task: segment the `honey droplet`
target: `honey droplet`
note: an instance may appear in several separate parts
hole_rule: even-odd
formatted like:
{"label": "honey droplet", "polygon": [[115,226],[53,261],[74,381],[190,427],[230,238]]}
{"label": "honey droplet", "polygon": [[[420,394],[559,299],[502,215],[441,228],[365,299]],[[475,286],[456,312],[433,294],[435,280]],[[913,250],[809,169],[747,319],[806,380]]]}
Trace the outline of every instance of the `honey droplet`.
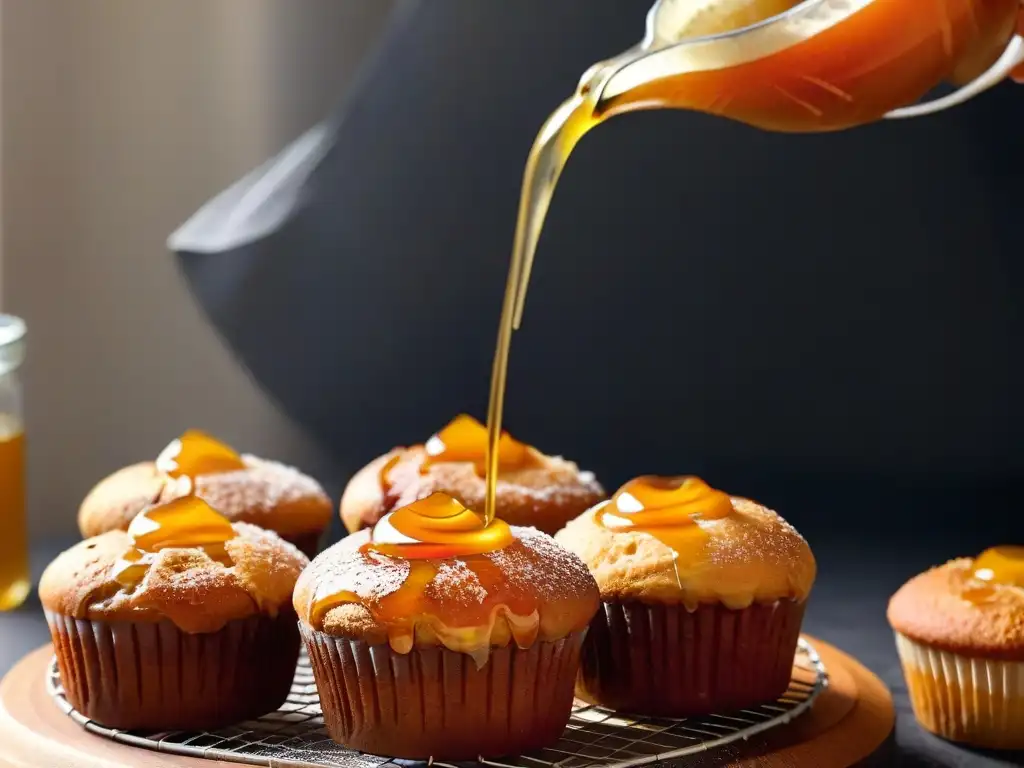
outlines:
{"label": "honey droplet", "polygon": [[605,509],[605,516],[615,518],[609,521],[609,527],[620,527],[624,524],[635,527],[651,528],[669,526],[692,526],[697,518],[706,520],[723,518],[732,512],[732,503],[728,494],[711,488],[701,479],[691,476],[664,477],[652,476],[642,476],[631,481],[618,490]]}
{"label": "honey droplet", "polygon": [[203,547],[222,544],[236,536],[229,521],[204,501],[193,495],[148,508],[134,518],[127,530],[136,548],[144,552],[156,552],[166,548]]}
{"label": "honey droplet", "polygon": [[1024,546],[996,546],[985,551],[974,560],[973,567],[973,577],[980,581],[995,585],[1003,585],[1024,588]]}
{"label": "honey droplet", "polygon": [[647,534],[657,539],[672,551],[676,580],[683,587],[683,567],[703,559],[708,535],[696,524],[696,520],[711,520],[724,518],[732,512],[732,500],[726,493],[713,489],[698,478],[690,476],[663,477],[655,476],[642,476],[631,481],[620,488],[604,507],[600,520],[605,527],[615,530],[633,531]]}
{"label": "honey droplet", "polygon": [[144,559],[144,554],[136,549],[130,549],[115,563],[113,573],[114,577],[122,586],[131,587],[141,582],[148,570],[150,563]]}
{"label": "honey droplet", "polygon": [[503,521],[495,520],[489,525],[485,524],[482,516],[468,509],[452,497],[440,492],[435,493],[385,515],[373,529],[369,547],[383,554],[411,559],[443,559],[484,553],[504,548],[514,541],[510,528]]}
{"label": "honey droplet", "polygon": [[133,548],[123,555],[115,566],[114,578],[126,587],[136,584],[143,578],[151,563],[153,555],[161,550],[173,548],[200,548],[213,559],[230,566],[231,562],[224,545],[236,536],[235,532],[229,521],[198,497],[187,496],[163,504],[150,507],[135,517],[130,524],[127,532],[132,541]]}
{"label": "honey droplet", "polygon": [[244,469],[245,465],[240,456],[234,449],[199,430],[187,431],[167,445],[156,460],[156,469],[172,478],[186,477],[193,479],[198,476],[228,472]]}
{"label": "honey droplet", "polygon": [[[427,458],[423,465],[424,469],[433,464],[452,462],[472,462],[481,477],[486,474],[487,428],[471,416],[463,414],[458,416],[451,422],[427,441],[425,447]],[[529,446],[512,438],[507,432],[503,432],[499,442],[499,470],[523,468],[537,463],[536,455]]]}
{"label": "honey droplet", "polygon": [[[384,516],[372,530],[370,541],[362,545],[357,554],[364,559],[363,568],[350,567],[325,572],[309,602],[309,617],[316,627],[332,609],[346,604],[359,603],[385,627],[393,651],[406,654],[413,648],[418,626],[428,627],[446,648],[471,655],[479,666],[487,661],[496,621],[507,622],[511,636],[520,647],[529,647],[537,638],[540,622],[537,593],[506,573],[503,566],[488,554],[517,543],[510,527],[500,520],[485,526],[482,516],[467,509],[453,498],[438,492]],[[364,569],[380,568],[385,560],[389,572],[398,571],[401,581],[384,594],[376,593]],[[459,599],[464,589],[474,599]]]}

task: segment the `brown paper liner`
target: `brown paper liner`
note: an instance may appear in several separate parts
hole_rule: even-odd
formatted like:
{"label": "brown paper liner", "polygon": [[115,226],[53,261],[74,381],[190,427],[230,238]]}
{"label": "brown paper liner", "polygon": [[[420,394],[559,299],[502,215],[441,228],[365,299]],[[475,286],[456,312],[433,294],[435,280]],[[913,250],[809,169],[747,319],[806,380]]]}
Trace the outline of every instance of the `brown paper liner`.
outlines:
{"label": "brown paper liner", "polygon": [[570,715],[583,631],[554,642],[538,642],[526,650],[516,647],[492,648],[488,661],[479,670],[471,656],[439,647],[417,647],[407,654],[396,653],[387,645],[369,645],[364,642],[332,637],[302,625],[301,630],[311,661],[327,729],[333,739],[347,747],[372,754],[410,759],[465,760],[521,753],[553,743],[562,735]]}
{"label": "brown paper liner", "polygon": [[119,729],[190,730],[213,729],[274,711],[287,699],[300,649],[294,612],[283,612],[275,620],[261,615],[230,622],[217,632],[188,635],[166,619],[158,623],[86,621],[46,612],[66,697],[78,712],[103,725]]}
{"label": "brown paper liner", "polygon": [[788,688],[805,604],[782,601],[733,611],[720,605],[704,605],[692,612],[680,605],[604,602],[593,620],[583,648],[576,694],[584,700],[621,711],[671,717],[682,717],[738,710],[777,699]]}

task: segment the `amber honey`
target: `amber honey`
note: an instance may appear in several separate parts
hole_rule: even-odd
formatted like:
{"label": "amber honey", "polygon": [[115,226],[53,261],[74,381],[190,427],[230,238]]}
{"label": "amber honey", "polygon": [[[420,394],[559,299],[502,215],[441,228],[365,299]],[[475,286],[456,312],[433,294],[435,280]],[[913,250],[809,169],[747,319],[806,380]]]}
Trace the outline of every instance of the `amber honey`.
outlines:
{"label": "amber honey", "polygon": [[625,67],[608,81],[596,111],[606,116],[635,109],[680,108],[706,112],[774,131],[795,132],[839,130],[878,120],[891,110],[914,103],[941,82],[963,83],[973,79],[995,62],[1015,30],[1020,0],[876,0],[851,13],[836,9],[832,18],[824,11],[817,21],[783,23],[742,34],[727,42],[695,42],[653,51],[649,56]]}
{"label": "amber honey", "polygon": [[654,476],[643,476],[630,481],[619,489],[602,509],[600,520],[605,527],[615,530],[643,533],[658,539],[672,551],[679,579],[678,569],[679,563],[691,563],[702,558],[708,534],[696,523],[700,520],[719,520],[733,513],[732,501],[728,494],[712,488],[699,478],[691,476],[666,477]]}
{"label": "amber honey", "polygon": [[[501,567],[486,555],[517,544],[510,528],[501,519],[485,523],[484,518],[444,493],[436,492],[384,516],[373,529],[370,540],[360,548],[361,556],[371,560],[378,557],[392,558],[407,565],[399,587],[379,599],[365,599],[360,590],[366,586],[350,573],[335,574],[319,586],[310,606],[310,618],[317,623],[333,608],[346,603],[361,603],[388,628],[388,641],[396,652],[407,653],[412,649],[416,622],[428,623],[448,648],[458,648],[472,655],[479,665],[486,661],[491,633],[499,614],[508,622],[513,638],[523,648],[533,643],[539,629],[536,594],[507,589]],[[483,599],[464,601],[457,610],[440,611],[437,601],[445,599],[443,588],[439,593],[428,588],[439,578],[442,583],[456,575],[460,582],[467,571],[472,573]]]}
{"label": "amber honey", "polygon": [[190,429],[167,445],[156,460],[157,469],[172,478],[186,477],[193,479],[201,475],[214,474],[243,470],[246,464],[234,449],[199,430]]}
{"label": "amber honey", "polygon": [[[425,447],[427,458],[423,465],[424,472],[431,464],[450,462],[472,462],[481,476],[485,475],[487,452],[487,430],[485,426],[469,415],[461,414],[426,442]],[[531,450],[529,446],[515,439],[508,432],[502,432],[497,453],[499,470],[517,469],[537,464],[537,454]]]}
{"label": "amber honey", "polygon": [[648,37],[641,46],[590,68],[576,93],[552,114],[539,132],[527,160],[492,369],[488,418],[486,518],[493,520],[508,362],[512,333],[520,325],[535,249],[560,175],[574,147],[588,131],[610,116],[642,109],[687,109],[722,116],[765,129],[784,132],[834,131],[873,122],[894,109],[914,103],[942,82],[963,83],[978,76],[997,60],[1016,30],[1020,0],[808,0],[786,13],[744,29],[697,39],[673,39],[671,29],[659,28],[657,5],[649,19]]}
{"label": "amber honey", "polygon": [[973,564],[973,575],[978,580],[996,585],[1003,585],[1024,588],[1024,546],[1011,546],[1007,545],[990,548],[977,557]]}
{"label": "amber honey", "polygon": [[133,519],[127,531],[133,546],[123,555],[114,570],[114,576],[122,585],[130,587],[142,580],[148,570],[154,554],[164,549],[175,548],[198,548],[204,550],[208,556],[226,565],[232,564],[224,545],[236,536],[232,524],[198,496],[186,496],[166,503],[149,507]]}
{"label": "amber honey", "polygon": [[8,610],[19,606],[25,599],[30,588],[30,576],[27,535],[25,480],[25,436],[18,427],[5,427],[5,418],[0,415],[0,610]]}
{"label": "amber honey", "polygon": [[[443,428],[433,435],[421,446],[425,455],[419,466],[420,474],[426,474],[432,466],[449,462],[472,463],[479,477],[486,477],[488,456],[488,428],[470,415],[460,414]],[[534,448],[513,438],[509,433],[502,431],[496,455],[496,472],[508,471],[543,465],[543,456]],[[384,496],[389,496],[393,487],[391,472],[402,459],[402,454],[396,454],[382,466],[378,476]]]}

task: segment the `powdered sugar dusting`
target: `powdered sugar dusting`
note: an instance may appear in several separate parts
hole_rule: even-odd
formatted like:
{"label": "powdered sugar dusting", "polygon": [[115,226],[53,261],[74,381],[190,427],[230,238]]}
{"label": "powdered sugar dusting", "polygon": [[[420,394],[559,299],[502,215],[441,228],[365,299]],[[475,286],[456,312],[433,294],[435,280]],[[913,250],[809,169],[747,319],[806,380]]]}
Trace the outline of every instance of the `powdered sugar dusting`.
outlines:
{"label": "powdered sugar dusting", "polygon": [[133,546],[127,533],[115,531],[84,541],[59,556],[47,570],[41,590],[46,596],[44,603],[47,608],[77,618],[119,619],[168,618],[185,631],[196,632],[216,631],[228,621],[249,616],[257,611],[273,616],[288,602],[299,574],[309,561],[303,554],[273,533],[247,524],[237,523],[233,525],[236,536],[224,543],[228,557],[223,563],[198,547],[167,548],[145,556],[146,570],[137,583],[123,585],[115,579],[116,564]]}
{"label": "powdered sugar dusting", "polygon": [[482,605],[488,596],[488,592],[481,583],[476,573],[472,571],[465,561],[456,558],[439,562],[435,576],[425,589],[424,596],[429,600],[437,602],[447,602],[457,606]]}
{"label": "powdered sugar dusting", "polygon": [[263,481],[265,496],[265,501],[268,506],[275,506],[296,501],[304,498],[325,496],[323,489],[317,481],[293,467],[279,462],[261,458],[248,454],[242,454],[242,459],[249,469],[250,473]]}
{"label": "powdered sugar dusting", "polygon": [[[728,532],[727,537],[713,537],[707,551],[709,562],[716,565],[725,565],[761,562],[783,569],[801,569],[808,559],[806,542],[793,526],[774,512],[754,502],[740,498],[733,498],[734,509],[739,517],[730,516],[719,520],[699,521],[700,528],[710,532],[719,527]],[[738,519],[744,519],[751,524],[740,525]]]}
{"label": "powdered sugar dusting", "polygon": [[[605,497],[605,492],[591,472],[581,472],[576,464],[559,457],[544,456],[542,465],[501,470],[496,487],[498,517],[513,525],[535,525],[553,534],[568,521]],[[423,448],[411,448],[388,471],[389,488],[385,505],[371,512],[370,522],[376,521],[382,513],[407,505],[440,491],[454,497],[471,510],[482,513],[485,505],[486,485],[473,462],[442,462],[430,465],[426,472],[421,472]]]}
{"label": "powdered sugar dusting", "polygon": [[[439,643],[464,653],[490,645],[506,645],[513,636],[517,642],[532,643],[538,636],[551,641],[587,625],[598,603],[598,588],[581,560],[556,544],[551,537],[533,528],[510,527],[516,540],[505,549],[462,557],[410,561],[400,557],[390,557],[363,548],[371,535],[366,531],[353,535],[321,554],[301,576],[295,592],[295,603],[301,617],[314,627],[334,634],[361,637],[377,632],[415,636],[418,642]],[[410,591],[395,596],[396,602],[380,602],[407,584]],[[365,610],[352,611],[352,602]]]}
{"label": "powdered sugar dusting", "polygon": [[366,603],[374,603],[399,590],[411,571],[409,561],[390,557],[371,551],[363,552],[360,547],[369,540],[369,532],[365,531],[344,539],[318,555],[300,578],[296,593],[303,591],[308,595],[306,611],[312,603],[340,593],[350,593]]}
{"label": "powdered sugar dusting", "polygon": [[[317,481],[294,468],[277,462],[243,454],[244,469],[200,476],[195,481],[197,495],[231,520],[240,520],[259,523],[279,510],[287,509],[289,514],[267,521],[267,527],[286,532],[321,529],[329,519],[333,509],[330,501]],[[187,488],[168,482],[161,495],[161,501],[167,501],[187,493]]]}
{"label": "powdered sugar dusting", "polygon": [[547,602],[580,599],[595,589],[595,582],[581,559],[556,543],[552,537],[534,528],[512,526],[512,531],[522,546],[513,546],[483,555],[494,563],[506,576],[510,583],[521,589],[533,591],[541,602]]}

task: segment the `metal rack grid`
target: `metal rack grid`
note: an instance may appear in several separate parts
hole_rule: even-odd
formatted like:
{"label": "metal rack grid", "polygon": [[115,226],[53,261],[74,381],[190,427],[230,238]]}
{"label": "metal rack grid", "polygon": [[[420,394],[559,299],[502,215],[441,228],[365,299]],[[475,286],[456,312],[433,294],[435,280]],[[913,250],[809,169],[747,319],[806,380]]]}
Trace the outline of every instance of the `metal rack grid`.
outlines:
{"label": "metal rack grid", "polygon": [[[789,690],[775,702],[733,713],[680,720],[627,715],[577,702],[562,738],[550,747],[530,754],[495,760],[481,760],[474,765],[492,768],[625,768],[676,760],[749,737],[788,722],[807,710],[828,684],[826,669],[810,643],[800,640]],[[47,672],[47,690],[59,707],[87,731],[123,744],[185,756],[275,768],[416,768],[427,763],[374,756],[349,750],[331,741],[324,727],[320,704],[308,658],[302,653],[287,702],[276,712],[214,732],[125,732],[104,727],[78,713],[66,699],[54,659]],[[444,763],[432,763],[441,768],[458,768]]]}

